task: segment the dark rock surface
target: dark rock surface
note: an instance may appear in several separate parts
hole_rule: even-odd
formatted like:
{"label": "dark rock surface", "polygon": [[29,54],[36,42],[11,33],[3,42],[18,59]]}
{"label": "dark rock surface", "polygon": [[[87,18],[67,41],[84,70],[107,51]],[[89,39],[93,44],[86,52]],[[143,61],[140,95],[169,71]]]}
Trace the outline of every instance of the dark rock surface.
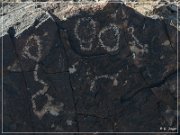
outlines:
{"label": "dark rock surface", "polygon": [[3,40],[3,64],[3,129],[4,132],[71,132],[175,132],[177,129],[177,71],[177,40],[178,36],[177,29],[161,19],[153,19],[142,15],[121,3],[117,4],[81,5],[75,4],[73,6],[68,4],[45,7],[43,4],[32,4],[19,3],[5,6],[3,17],[3,30],[1,30],[1,41]]}

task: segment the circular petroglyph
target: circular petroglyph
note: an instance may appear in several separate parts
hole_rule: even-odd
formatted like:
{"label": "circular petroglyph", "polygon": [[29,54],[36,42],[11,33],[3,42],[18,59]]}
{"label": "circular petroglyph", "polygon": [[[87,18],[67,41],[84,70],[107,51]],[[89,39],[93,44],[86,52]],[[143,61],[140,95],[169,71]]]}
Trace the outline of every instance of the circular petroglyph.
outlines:
{"label": "circular petroglyph", "polygon": [[23,47],[23,52],[22,50],[23,55],[22,55],[24,58],[28,58],[33,60],[37,62],[39,61],[41,57],[41,53],[42,47],[40,44],[40,40],[38,36],[35,35],[31,35],[33,36],[29,37],[24,48]]}
{"label": "circular petroglyph", "polygon": [[116,27],[118,26],[114,24],[110,24],[110,25],[104,28],[100,31],[98,35],[100,44],[102,48],[103,47],[107,52],[114,52],[118,50],[119,48],[120,32],[118,27]]}
{"label": "circular petroglyph", "polygon": [[95,39],[96,33],[96,24],[94,20],[92,18],[88,17],[86,18],[84,18],[78,19],[74,29],[75,37],[79,40],[80,44],[80,49],[83,51],[90,51],[92,48],[92,44],[94,37]]}

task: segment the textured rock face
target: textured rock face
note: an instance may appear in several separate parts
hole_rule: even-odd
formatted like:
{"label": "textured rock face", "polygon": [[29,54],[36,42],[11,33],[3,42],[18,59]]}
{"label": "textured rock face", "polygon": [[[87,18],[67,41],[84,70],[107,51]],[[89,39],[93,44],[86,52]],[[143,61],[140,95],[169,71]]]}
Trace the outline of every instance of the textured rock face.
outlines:
{"label": "textured rock face", "polygon": [[42,131],[47,132],[114,132],[155,132],[168,131],[172,132],[177,130],[177,49],[177,29],[163,20],[149,18],[138,13],[121,3],[117,4],[101,4],[93,5],[89,4],[80,6],[75,3],[72,8],[71,5],[58,5],[47,8],[42,4],[23,4],[12,5],[12,11],[9,7],[3,16],[3,29],[1,32],[1,40],[3,40],[3,112],[3,131],[36,132]]}
{"label": "textured rock face", "polygon": [[176,2],[165,0],[167,1],[159,0],[155,2],[138,2],[130,3],[132,2],[128,3],[127,1],[126,5],[131,7],[138,11],[139,12],[144,15],[155,19],[160,18],[164,20],[164,21],[172,26],[177,28],[180,29],[179,24],[180,26],[180,24],[177,20],[177,19],[180,19],[179,15],[177,15],[179,9],[180,11],[180,9],[177,3]]}

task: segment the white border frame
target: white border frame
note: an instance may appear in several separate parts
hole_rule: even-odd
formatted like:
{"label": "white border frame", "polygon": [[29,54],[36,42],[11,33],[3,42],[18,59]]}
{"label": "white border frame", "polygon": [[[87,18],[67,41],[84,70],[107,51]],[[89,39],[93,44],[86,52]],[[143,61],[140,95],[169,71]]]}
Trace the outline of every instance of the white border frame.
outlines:
{"label": "white border frame", "polygon": [[[179,116],[178,118],[179,110],[179,105],[178,107],[179,99],[179,94],[178,90],[179,90],[178,86],[179,78],[179,70],[178,72],[179,67],[178,63],[179,59],[179,50],[178,52],[179,46],[179,41],[178,36],[179,34],[178,29],[180,26],[178,25],[179,21],[178,16],[179,16],[179,12],[178,7],[180,6],[180,2],[170,2],[168,3],[173,3],[177,4],[177,36],[177,132],[4,132],[3,129],[3,32],[2,35],[2,51],[1,49],[2,57],[1,61],[2,75],[2,79],[1,81],[2,85],[1,89],[2,87],[1,99],[2,97],[1,110],[2,119],[1,124],[2,126],[0,127],[2,128],[1,131],[2,134],[64,134],[75,133],[79,134],[88,133],[105,133],[109,134],[116,133],[122,134],[123,133],[131,134],[136,133],[141,133],[139,134],[145,133],[152,134],[157,133],[162,134],[167,133],[167,134],[171,133],[172,134],[179,133]],[[2,0],[2,15],[3,13],[3,3],[36,3],[34,4],[41,3],[45,4],[50,3],[60,3],[71,2],[69,1],[50,2],[36,2],[38,1],[34,2],[5,2]],[[146,4],[155,3],[157,2],[125,2],[126,0],[124,2],[118,1],[112,1],[108,3],[112,3],[141,3]],[[98,2],[72,2],[75,3],[84,3],[82,4],[89,3],[103,3],[106,1],[102,1]],[[2,17],[2,21],[3,23],[3,15]],[[2,24],[2,30],[4,25]]]}

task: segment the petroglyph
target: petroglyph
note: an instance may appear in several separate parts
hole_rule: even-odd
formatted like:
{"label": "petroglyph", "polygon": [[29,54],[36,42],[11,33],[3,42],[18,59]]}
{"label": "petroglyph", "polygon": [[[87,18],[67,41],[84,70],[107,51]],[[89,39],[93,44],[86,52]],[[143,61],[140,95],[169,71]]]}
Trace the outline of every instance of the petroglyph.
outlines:
{"label": "petroglyph", "polygon": [[[26,44],[23,49],[22,54],[23,52],[22,56],[25,58],[28,58],[33,60],[37,62],[39,61],[41,57],[42,47],[40,44],[40,40],[38,36],[34,35],[33,35],[30,37],[29,38],[26,43]],[[32,53],[31,54],[30,49],[33,49],[31,48],[38,49],[36,51],[38,52],[32,52],[35,53],[33,56]],[[35,56],[36,55],[38,56]]]}
{"label": "petroglyph", "polygon": [[112,80],[112,86],[116,87],[117,85],[118,87],[118,82],[117,77],[120,75],[118,74],[122,72],[120,69],[118,72],[112,75],[104,74],[106,75],[96,76],[91,83],[90,87],[90,91],[93,92],[94,92],[96,83],[97,80],[102,79],[108,79]]}
{"label": "petroglyph", "polygon": [[[48,84],[43,80],[39,79],[38,74],[39,67],[38,62],[41,60],[42,56],[42,47],[40,43],[40,38],[38,36],[34,35],[32,35],[27,41],[25,47],[23,49],[23,55],[21,55],[25,58],[28,58],[36,62],[35,68],[33,72],[34,81],[35,81],[42,85],[43,88],[38,91],[34,94],[33,94],[31,98],[33,111],[36,116],[40,119],[48,112],[52,115],[57,116],[59,113],[63,108],[64,104],[62,103],[61,103],[57,105],[53,105],[54,98],[48,94],[47,93],[47,92],[49,88]],[[47,98],[47,103],[43,106],[41,110],[37,110],[37,108],[35,100],[38,96],[42,96],[40,95],[48,97]],[[31,47],[34,47],[34,50],[37,50],[32,53],[34,53],[33,56],[31,52],[30,52]]]}
{"label": "petroglyph", "polygon": [[[78,40],[80,44],[80,49],[83,51],[91,51],[92,49],[93,44],[92,43],[94,39],[96,36],[96,23],[92,18],[88,17],[89,18],[82,18],[78,20],[75,26],[74,31],[76,39],[78,39]],[[103,48],[108,52],[114,52],[118,50],[119,48],[120,35],[120,31],[118,26],[114,24],[110,24],[109,26],[105,27],[98,33],[98,37],[100,45]],[[108,38],[104,36],[107,36],[108,33]],[[112,42],[107,42],[110,41]],[[79,27],[80,26],[82,27]]]}
{"label": "petroglyph", "polygon": [[[155,16],[150,13],[146,16],[140,14],[129,7],[122,3],[115,4],[110,2],[103,6],[98,4],[85,4],[71,3],[67,2],[62,4],[54,4],[44,5],[40,3],[34,5],[33,8],[26,8],[26,4],[15,4],[14,9],[12,4],[2,5],[8,11],[1,15],[5,26],[2,32],[3,48],[3,68],[2,72],[3,76],[4,114],[4,127],[3,131],[12,132],[80,132],[88,131],[91,132],[126,132],[130,131],[141,132],[158,132],[162,131],[166,132],[177,131],[177,103],[176,101],[178,97],[177,92],[177,55],[175,46],[177,42],[176,28],[169,25],[170,21],[169,17],[153,19],[149,16]],[[160,130],[161,127],[166,128],[166,130]],[[9,7],[14,10],[9,12]],[[173,15],[170,19],[174,19]]]}
{"label": "petroglyph", "polygon": [[74,63],[69,69],[69,73],[72,74],[76,72],[78,70],[74,67],[76,66],[80,63],[78,62]]}
{"label": "petroglyph", "polygon": [[133,40],[134,41],[129,41],[130,49],[133,53],[133,59],[137,59],[135,58],[139,59],[135,56],[142,56],[147,53],[148,53],[148,45],[146,44],[141,44],[137,38],[134,34],[134,28],[133,27],[129,27],[128,30],[128,31],[131,36]]}
{"label": "petroglyph", "polygon": [[[108,52],[114,52],[118,50],[119,48],[120,32],[118,27],[116,27],[118,26],[114,24],[110,24],[110,25],[104,28],[100,31],[98,35],[100,44],[102,48],[103,48]],[[111,41],[110,43],[107,41]],[[108,37],[107,35],[108,33]]]}
{"label": "petroglyph", "polygon": [[95,39],[96,33],[96,24],[94,20],[92,18],[88,17],[89,18],[84,18],[78,19],[74,29],[75,36],[78,40],[80,44],[80,49],[83,51],[90,51],[92,48],[92,44],[94,37]]}
{"label": "petroglyph", "polygon": [[64,104],[62,103],[55,105],[51,103],[54,101],[54,98],[48,94],[45,94],[43,95],[47,97],[47,102],[43,107],[41,110],[37,110],[36,106],[35,99],[38,95],[38,94],[40,95],[38,92],[37,96],[35,93],[32,97],[32,103],[33,111],[38,118],[41,119],[42,119],[42,118],[48,111],[51,115],[56,116],[58,116],[60,111],[62,111],[64,106]]}

